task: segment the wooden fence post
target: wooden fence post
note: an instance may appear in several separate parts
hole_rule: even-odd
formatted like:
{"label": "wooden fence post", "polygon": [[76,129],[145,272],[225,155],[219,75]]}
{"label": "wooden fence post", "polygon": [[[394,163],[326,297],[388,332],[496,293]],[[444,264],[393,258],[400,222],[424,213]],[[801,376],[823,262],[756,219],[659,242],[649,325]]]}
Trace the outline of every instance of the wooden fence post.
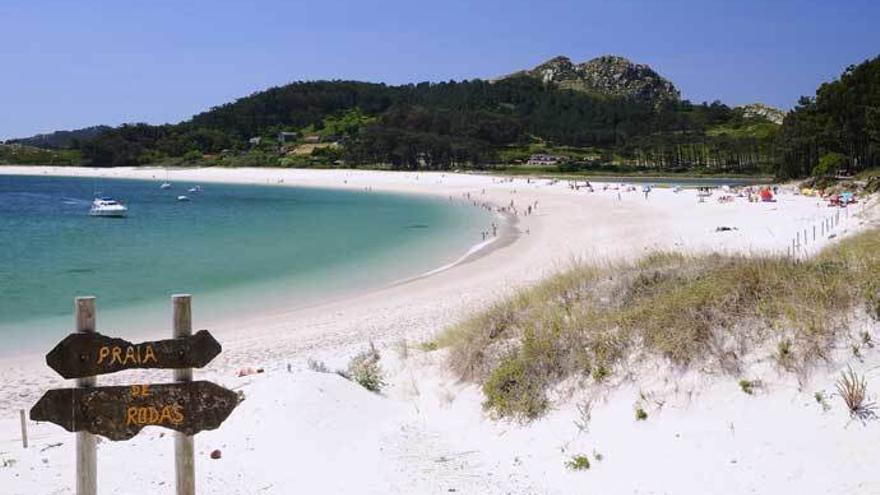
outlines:
{"label": "wooden fence post", "polygon": [[[83,431],[76,433],[76,495],[96,495],[97,480],[96,435]],[[83,333],[94,333],[96,329],[95,296],[77,297],[75,301],[75,309],[76,331]],[[76,379],[76,387],[94,387],[96,383],[96,376],[91,376]]]}
{"label": "wooden fence post", "polygon": [[[194,438],[179,432],[175,432],[175,456],[176,490],[177,495],[194,495],[195,491],[194,460]],[[185,294],[172,295],[173,309],[173,338],[186,337],[192,335],[191,295]],[[173,377],[175,382],[191,382],[193,375],[192,368],[182,368],[173,370]]]}
{"label": "wooden fence post", "polygon": [[27,430],[27,426],[25,413],[24,409],[20,409],[21,432],[23,448],[26,449],[28,448]]}

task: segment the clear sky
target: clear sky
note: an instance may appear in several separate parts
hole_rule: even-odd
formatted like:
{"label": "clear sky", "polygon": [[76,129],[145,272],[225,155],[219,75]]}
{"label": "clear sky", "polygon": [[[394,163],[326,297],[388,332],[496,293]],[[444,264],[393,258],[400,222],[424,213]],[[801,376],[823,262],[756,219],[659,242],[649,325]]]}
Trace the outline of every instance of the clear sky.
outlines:
{"label": "clear sky", "polygon": [[685,98],[698,101],[719,99],[732,105],[758,101],[789,109],[801,94],[813,94],[818,83],[837,77],[846,66],[880,54],[880,0],[677,0],[661,1],[545,0],[421,1],[321,0],[210,1],[164,0],[0,0],[0,139],[101,124],[177,122],[206,109],[265,88],[297,80],[350,79],[395,83],[493,77],[530,67],[556,55],[568,55],[575,63],[605,54],[618,54],[649,65],[676,84]]}

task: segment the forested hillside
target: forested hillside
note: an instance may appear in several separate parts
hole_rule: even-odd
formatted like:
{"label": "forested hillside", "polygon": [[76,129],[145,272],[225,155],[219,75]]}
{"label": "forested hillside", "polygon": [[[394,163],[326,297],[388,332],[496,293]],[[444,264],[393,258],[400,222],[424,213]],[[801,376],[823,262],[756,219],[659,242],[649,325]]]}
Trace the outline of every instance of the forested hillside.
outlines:
{"label": "forested hillside", "polygon": [[[504,164],[503,156],[528,156],[514,152],[533,149],[578,148],[576,166],[588,168],[606,161],[633,168],[656,170],[697,169],[724,172],[752,172],[772,168],[772,155],[768,153],[767,137],[734,132],[746,125],[769,123],[761,118],[744,120],[742,114],[719,103],[696,105],[686,102],[668,102],[660,107],[624,98],[606,98],[566,89],[528,77],[515,77],[493,82],[479,80],[394,86],[348,81],[301,82],[264,91],[202,113],[181,124],[164,126],[126,125],[104,134],[83,146],[84,154],[96,167],[152,163],[170,158],[202,159],[206,155],[234,165],[330,165],[341,162],[349,166],[380,165],[405,169],[444,169]],[[334,146],[315,147],[308,156],[292,153],[275,140],[280,131],[296,132],[298,137],[317,136]],[[710,132],[721,124],[732,132]],[[344,128],[335,128],[339,121],[348,122]],[[259,136],[260,144],[249,142]]]}
{"label": "forested hillside", "polygon": [[103,133],[112,129],[108,126],[101,125],[68,131],[57,131],[45,134],[38,134],[28,138],[16,139],[10,140],[7,144],[16,144],[47,149],[78,149],[82,142],[91,140]]}
{"label": "forested hillside", "polygon": [[880,56],[856,66],[850,66],[838,80],[821,85],[814,98],[801,98],[797,106],[785,119],[778,145],[781,156],[779,175],[785,177],[797,177],[809,175],[832,175],[842,170],[851,173],[873,168],[880,167]]}
{"label": "forested hillside", "polygon": [[[602,57],[611,61],[598,69],[594,61],[550,74],[537,68],[494,81],[475,80],[393,86],[353,81],[299,82],[263,91],[211,109],[177,125],[123,125],[80,143],[84,163],[95,166],[162,164],[193,164],[231,166],[336,166],[436,170],[499,167],[526,167],[530,157],[537,154],[552,156],[553,168],[569,172],[594,170],[628,172],[757,173],[794,177],[840,170],[856,171],[877,166],[880,131],[880,60],[876,59],[848,69],[840,80],[822,85],[815,98],[804,98],[779,126],[779,112],[757,104],[733,109],[719,102],[696,104],[678,98],[676,88],[649,69],[615,57]],[[570,83],[575,76],[586,83],[587,91]],[[608,75],[617,82],[612,88],[600,78]]]}

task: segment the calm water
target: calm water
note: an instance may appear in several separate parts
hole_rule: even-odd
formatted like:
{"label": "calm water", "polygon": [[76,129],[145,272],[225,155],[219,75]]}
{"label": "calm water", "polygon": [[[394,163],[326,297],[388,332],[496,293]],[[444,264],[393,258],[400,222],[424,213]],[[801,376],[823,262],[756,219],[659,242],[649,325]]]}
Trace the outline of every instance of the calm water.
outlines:
{"label": "calm water", "polygon": [[[0,346],[0,354],[20,348],[46,347],[71,330],[73,298],[77,295],[98,296],[98,330],[122,336],[146,332],[161,337],[169,334],[170,294],[184,292],[194,294],[195,324],[282,306],[303,306],[328,296],[385,285],[453,261],[480,239],[479,233],[491,220],[484,211],[449,201],[405,195],[285,187],[208,184],[186,204],[175,199],[194,183],[175,183],[171,190],[161,190],[156,182],[119,180],[0,176],[0,333],[9,344]],[[87,214],[96,191],[120,199],[130,207],[127,219],[95,218]]]}

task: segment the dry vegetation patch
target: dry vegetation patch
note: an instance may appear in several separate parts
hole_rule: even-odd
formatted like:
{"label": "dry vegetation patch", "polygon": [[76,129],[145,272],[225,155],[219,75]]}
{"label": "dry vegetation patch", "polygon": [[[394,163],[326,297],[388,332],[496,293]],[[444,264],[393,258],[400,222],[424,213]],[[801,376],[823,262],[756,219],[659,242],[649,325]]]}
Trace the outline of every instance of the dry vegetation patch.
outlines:
{"label": "dry vegetation patch", "polygon": [[862,304],[873,317],[880,317],[880,231],[873,230],[841,242],[809,260],[799,262],[780,256],[755,256],[654,254],[638,262],[601,268],[579,265],[519,293],[443,333],[435,344],[450,348],[449,365],[463,379],[482,383],[486,408],[497,415],[527,420],[540,416],[549,404],[545,391],[567,378],[603,381],[632,356],[641,353],[659,356],[675,367],[712,364],[729,374],[739,373],[744,356],[762,346],[777,349],[777,360],[783,369],[800,373],[816,361],[827,358],[829,349],[847,329],[847,320]]}

